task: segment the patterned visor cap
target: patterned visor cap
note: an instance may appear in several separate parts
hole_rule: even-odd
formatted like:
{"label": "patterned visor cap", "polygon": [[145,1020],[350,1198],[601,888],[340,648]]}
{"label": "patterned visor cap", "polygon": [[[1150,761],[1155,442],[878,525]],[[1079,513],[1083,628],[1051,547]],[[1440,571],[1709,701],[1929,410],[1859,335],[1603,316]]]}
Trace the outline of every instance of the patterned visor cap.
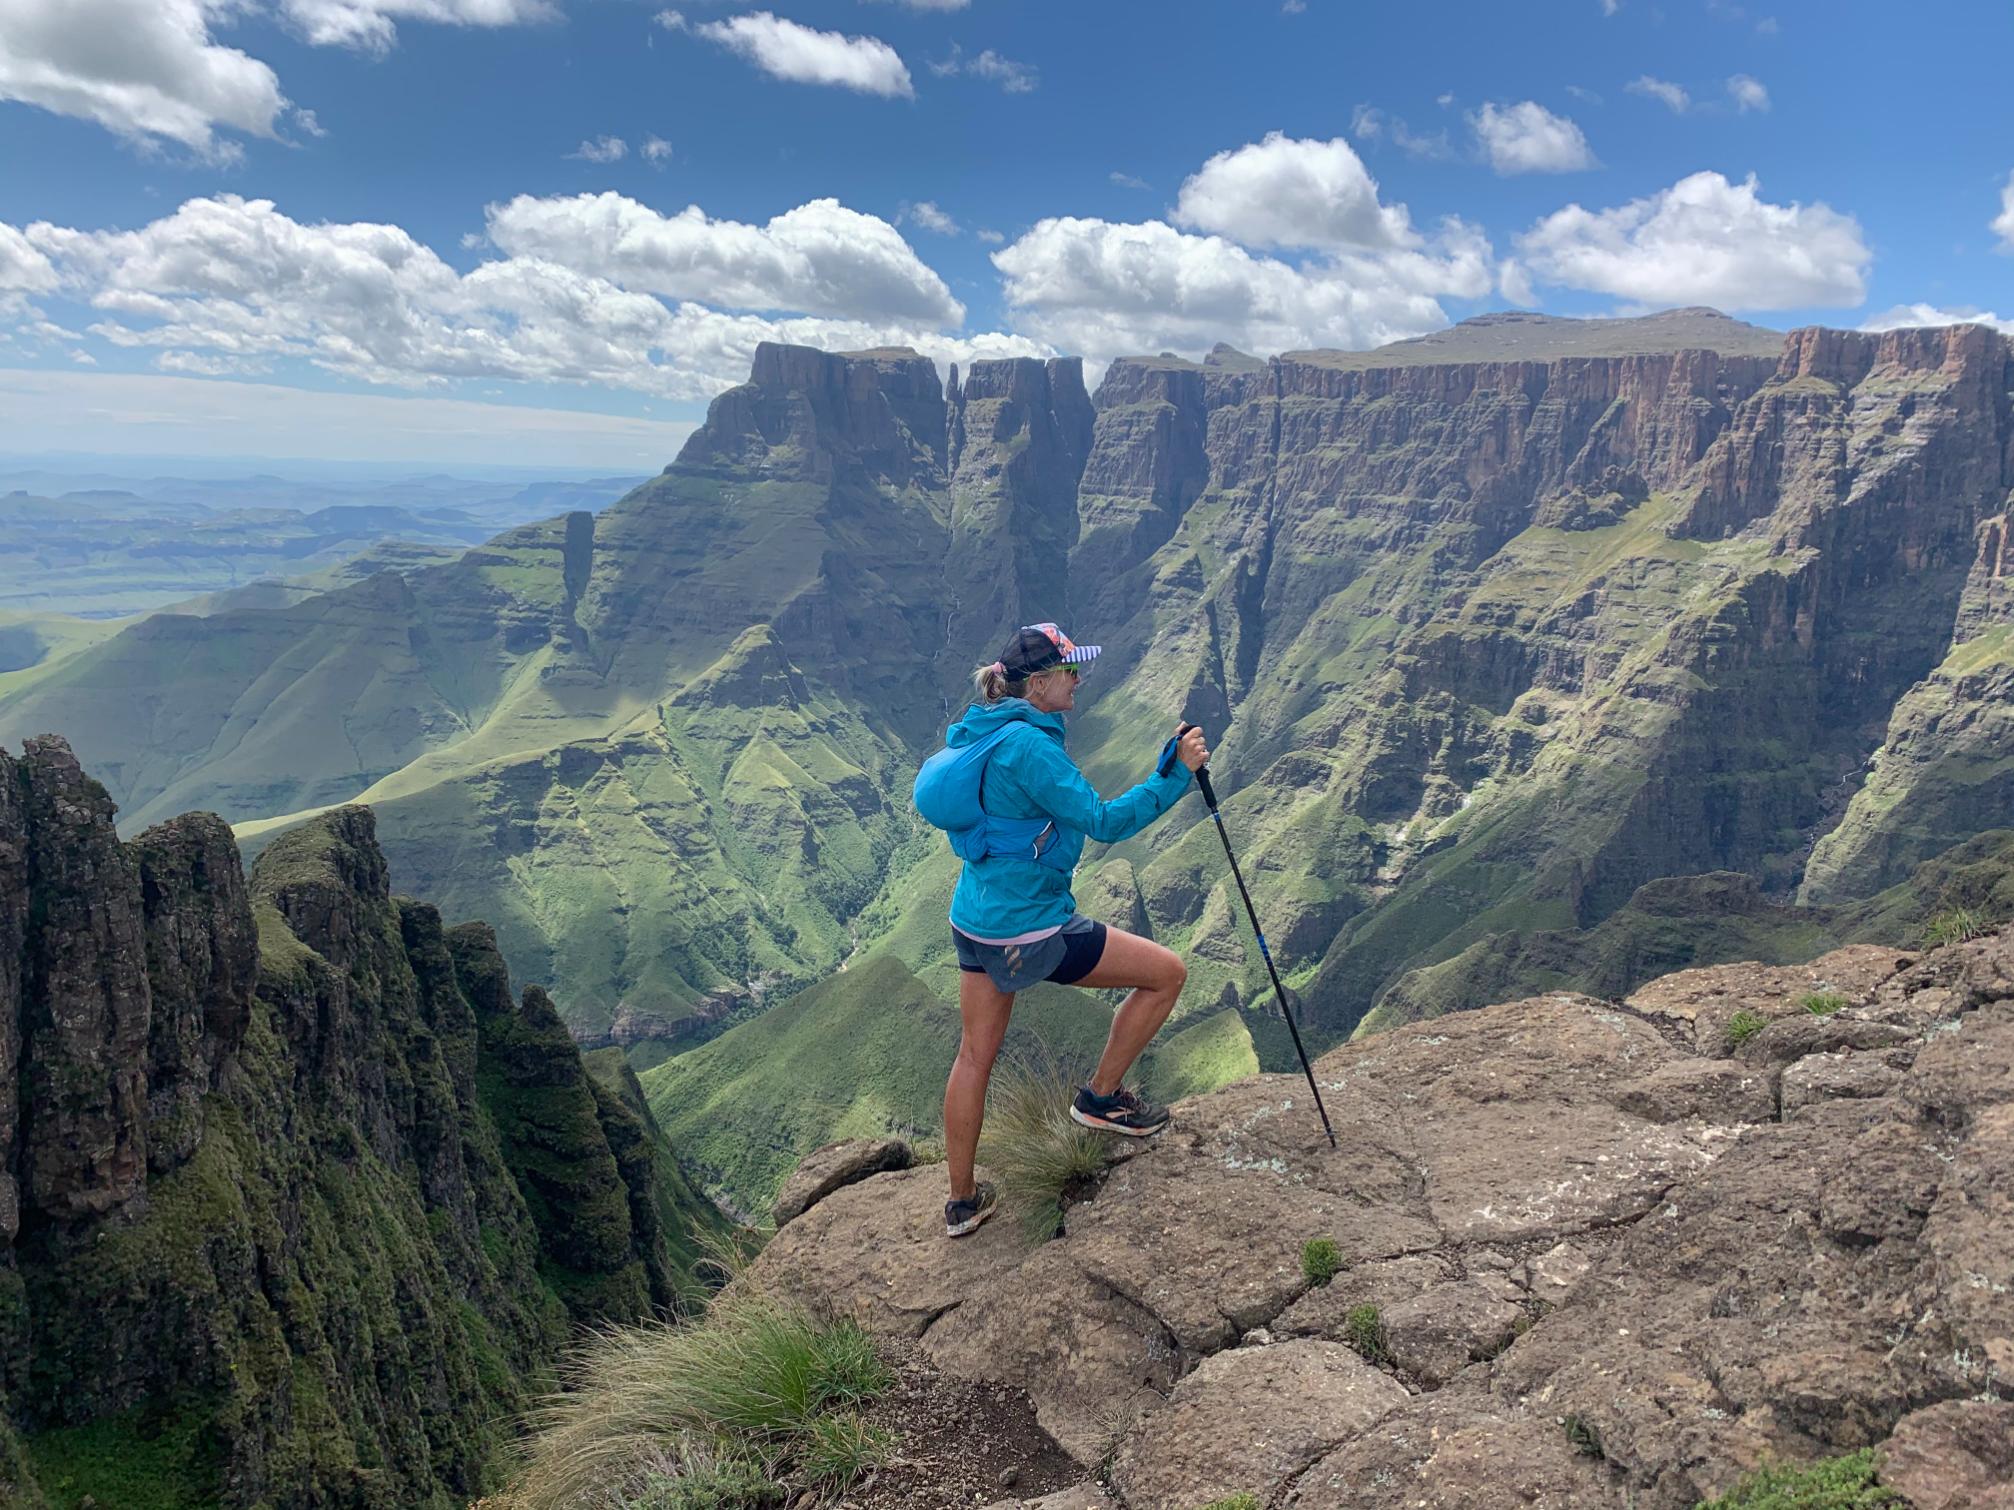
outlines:
{"label": "patterned visor cap", "polygon": [[1099,656],[1102,647],[1095,645],[1076,645],[1053,621],[1020,627],[1000,658],[1000,665],[1009,676],[1018,680],[1060,664],[1084,666]]}

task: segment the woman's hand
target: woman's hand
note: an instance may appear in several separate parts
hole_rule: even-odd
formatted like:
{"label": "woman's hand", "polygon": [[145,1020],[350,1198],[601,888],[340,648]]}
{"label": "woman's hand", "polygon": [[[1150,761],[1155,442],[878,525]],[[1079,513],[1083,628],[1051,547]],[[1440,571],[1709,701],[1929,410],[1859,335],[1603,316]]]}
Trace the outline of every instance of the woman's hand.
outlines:
{"label": "woman's hand", "polygon": [[1203,767],[1209,759],[1209,753],[1202,728],[1198,726],[1189,726],[1187,732],[1178,735],[1177,755],[1183,765],[1193,773]]}

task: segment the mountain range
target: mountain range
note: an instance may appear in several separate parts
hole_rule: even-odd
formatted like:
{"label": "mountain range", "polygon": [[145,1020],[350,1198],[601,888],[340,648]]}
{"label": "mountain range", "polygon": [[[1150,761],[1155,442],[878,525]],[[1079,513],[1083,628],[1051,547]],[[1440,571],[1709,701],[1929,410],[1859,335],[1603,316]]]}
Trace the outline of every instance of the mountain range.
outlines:
{"label": "mountain range", "polygon": [[[640,1069],[814,981],[884,958],[940,996],[951,986],[942,911],[956,865],[908,810],[908,781],[1008,627],[1052,617],[1105,651],[1081,692],[1071,749],[1106,791],[1137,780],[1178,718],[1210,729],[1218,788],[1271,943],[1317,1041],[1566,979],[1623,990],[1660,971],[1730,958],[1805,958],[1839,941],[1911,934],[1937,909],[1998,892],[2014,818],[2014,547],[2014,347],[1986,328],[1771,333],[1702,309],[1598,322],[1499,314],[1373,352],[1118,360],[1091,397],[1075,360],[981,362],[947,382],[919,355],[765,346],[668,468],[612,506],[513,528],[445,563],[391,570],[297,601],[152,616],[95,645],[0,681],[0,742],[56,730],[107,785],[130,829],[194,807],[222,813],[250,852],[327,807],[364,801],[402,884],[456,916],[487,916],[514,973],[552,989],[583,1042],[625,1046]],[[1185,1014],[1239,1010],[1264,1059],[1263,973],[1198,800],[1085,864],[1083,905],[1181,949],[1192,965]]]}

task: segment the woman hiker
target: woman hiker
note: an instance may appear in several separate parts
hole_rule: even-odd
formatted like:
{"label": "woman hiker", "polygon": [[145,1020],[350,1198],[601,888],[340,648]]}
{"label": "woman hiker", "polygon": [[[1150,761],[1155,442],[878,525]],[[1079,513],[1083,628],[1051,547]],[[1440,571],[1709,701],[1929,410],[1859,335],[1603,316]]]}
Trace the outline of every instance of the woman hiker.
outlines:
{"label": "woman hiker", "polygon": [[1165,1129],[1170,1115],[1123,1086],[1123,1078],[1168,1017],[1186,980],[1186,967],[1174,951],[1077,913],[1069,883],[1086,839],[1110,844],[1127,839],[1175,804],[1209,756],[1200,727],[1178,734],[1154,775],[1110,802],[1100,798],[1065,751],[1064,713],[1072,710],[1081,669],[1100,654],[1099,646],[1077,646],[1052,622],[1019,628],[996,661],[973,674],[978,698],[947,735],[948,755],[991,738],[991,753],[980,755],[978,795],[982,829],[992,837],[960,850],[967,858],[950,907],[952,938],[961,973],[962,1041],[945,1091],[944,1122],[950,1185],[945,1227],[950,1238],[973,1232],[997,1210],[996,1191],[975,1179],[975,1160],[990,1073],[1005,1036],[1016,993],[1040,981],[1091,988],[1132,988],[1114,1017],[1107,1045],[1090,1081],[1076,1090],[1070,1116],[1083,1126],[1137,1138]]}

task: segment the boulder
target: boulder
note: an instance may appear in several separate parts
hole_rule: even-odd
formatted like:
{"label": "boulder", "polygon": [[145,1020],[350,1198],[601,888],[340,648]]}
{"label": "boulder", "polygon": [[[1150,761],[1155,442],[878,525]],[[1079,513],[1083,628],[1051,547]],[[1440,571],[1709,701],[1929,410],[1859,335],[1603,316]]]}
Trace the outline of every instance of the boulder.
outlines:
{"label": "boulder", "polygon": [[1800,966],[1769,966],[1750,962],[1680,970],[1646,984],[1626,998],[1631,1009],[1680,1022],[1700,1052],[1713,1055],[1724,1049],[1728,1022],[1740,1010],[1771,1019],[1803,1011],[1803,998],[1814,993],[1840,994],[1855,1002],[1873,993],[1885,981],[1918,957],[1908,952],[1858,944],[1836,950]]}
{"label": "boulder", "polygon": [[1523,1290],[1504,1275],[1487,1274],[1434,1288],[1380,1313],[1387,1347],[1398,1369],[1425,1389],[1438,1389],[1472,1363],[1494,1357],[1513,1341],[1518,1323],[1528,1318],[1522,1304]]}
{"label": "boulder", "polygon": [[1722,1060],[1688,1059],[1665,1064],[1621,1088],[1616,1103],[1621,1110],[1650,1122],[1669,1123],[1695,1119],[1731,1123],[1773,1120],[1777,1105],[1767,1076],[1746,1065]]}
{"label": "boulder", "polygon": [[1801,1111],[1819,1102],[1840,1099],[1860,1099],[1887,1095],[1898,1085],[1911,1053],[1903,1055],[1904,1063],[1899,1066],[1892,1062],[1896,1056],[1861,1052],[1841,1051],[1816,1053],[1797,1060],[1783,1071],[1779,1086],[1782,1118],[1793,1121]]}
{"label": "boulder", "polygon": [[1523,1510],[1620,1510],[1628,1503],[1598,1459],[1576,1449],[1558,1420],[1530,1413],[1506,1418],[1466,1401],[1439,1395],[1416,1399],[1325,1456],[1300,1477],[1284,1504],[1293,1510],[1478,1510],[1515,1506]]}
{"label": "boulder", "polygon": [[834,1191],[877,1173],[911,1168],[915,1162],[913,1149],[905,1140],[893,1137],[849,1139],[823,1147],[808,1154],[785,1182],[773,1208],[774,1225],[780,1229]]}
{"label": "boulder", "polygon": [[1883,1448],[1882,1483],[1905,1495],[1915,1510],[2014,1510],[2014,1402],[1971,1400],[1943,1402],[1905,1417]]}
{"label": "boulder", "polygon": [[1237,1493],[1250,1493],[1265,1504],[1284,1485],[1338,1443],[1354,1437],[1408,1400],[1405,1389],[1342,1345],[1308,1338],[1262,1348],[1239,1349],[1210,1357],[1177,1386],[1167,1406],[1135,1425],[1122,1442],[1112,1468],[1112,1480],[1130,1510],[1188,1510]]}

